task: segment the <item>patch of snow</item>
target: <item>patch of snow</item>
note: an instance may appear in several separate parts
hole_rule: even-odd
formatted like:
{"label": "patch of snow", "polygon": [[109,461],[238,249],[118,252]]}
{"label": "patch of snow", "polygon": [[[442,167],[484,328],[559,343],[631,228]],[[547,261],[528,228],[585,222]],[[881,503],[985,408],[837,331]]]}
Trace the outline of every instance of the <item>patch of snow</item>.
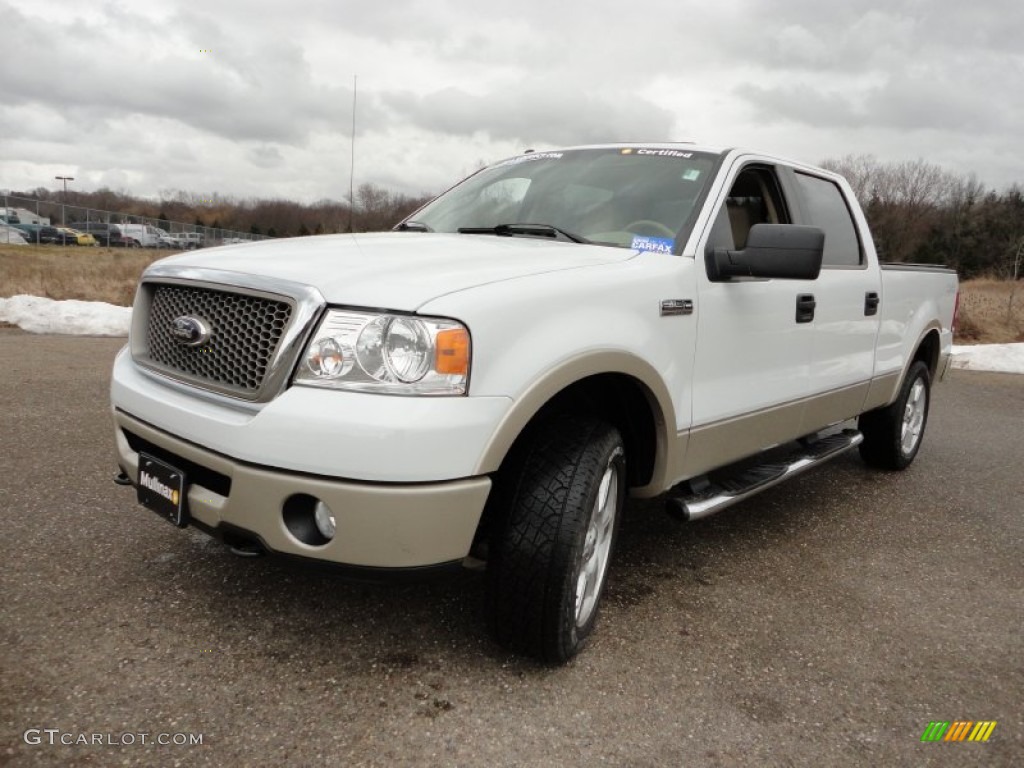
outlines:
{"label": "patch of snow", "polygon": [[128,336],[132,308],[118,306],[103,302],[70,300],[58,301],[47,298],[25,295],[17,295],[10,298],[0,298],[0,321],[16,325],[25,330],[33,333],[102,336]]}
{"label": "patch of snow", "polygon": [[[26,295],[19,295],[5,299],[0,297],[0,321],[14,324],[29,332],[39,333],[104,336],[127,336],[131,317],[131,308],[118,306],[107,303],[71,300],[61,301]],[[1024,374],[1024,342],[1011,344],[957,345],[952,346],[952,367],[967,370],[1020,373]]]}
{"label": "patch of snow", "polygon": [[1024,373],[1024,343],[1012,343],[1008,344],[958,345],[952,346],[952,367],[970,370],[1015,373]]}

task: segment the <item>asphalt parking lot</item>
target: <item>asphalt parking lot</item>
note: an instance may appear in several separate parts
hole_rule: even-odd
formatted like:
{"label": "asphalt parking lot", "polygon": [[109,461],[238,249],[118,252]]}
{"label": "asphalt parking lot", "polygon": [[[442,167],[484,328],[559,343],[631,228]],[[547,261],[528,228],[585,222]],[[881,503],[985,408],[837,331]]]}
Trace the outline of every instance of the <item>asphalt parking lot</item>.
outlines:
{"label": "asphalt parking lot", "polygon": [[[566,667],[550,668],[508,655],[490,641],[483,628],[479,573],[429,585],[360,586],[271,558],[240,559],[194,530],[180,531],[135,504],[133,491],[116,486],[106,390],[110,364],[122,340],[36,336],[3,328],[0,332],[0,532],[0,710],[3,720],[0,764],[39,766],[117,765],[786,766],[1020,765],[1024,756],[1024,547],[1024,376],[956,372],[938,388],[922,452],[911,469],[898,475],[869,471],[854,453],[703,522],[681,526],[651,503],[630,506],[599,627],[589,649]],[[987,743],[921,743],[922,731],[934,720],[998,721]]]}

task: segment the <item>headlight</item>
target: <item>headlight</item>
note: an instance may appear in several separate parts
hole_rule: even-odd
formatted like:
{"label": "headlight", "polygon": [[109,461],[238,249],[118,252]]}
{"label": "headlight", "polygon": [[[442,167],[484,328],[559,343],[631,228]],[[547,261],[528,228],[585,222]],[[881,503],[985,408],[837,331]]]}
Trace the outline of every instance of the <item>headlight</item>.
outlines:
{"label": "headlight", "polygon": [[468,330],[458,322],[447,319],[336,310],[329,310],[304,352],[293,383],[302,385],[406,395],[465,395],[468,382],[470,359],[470,340]]}

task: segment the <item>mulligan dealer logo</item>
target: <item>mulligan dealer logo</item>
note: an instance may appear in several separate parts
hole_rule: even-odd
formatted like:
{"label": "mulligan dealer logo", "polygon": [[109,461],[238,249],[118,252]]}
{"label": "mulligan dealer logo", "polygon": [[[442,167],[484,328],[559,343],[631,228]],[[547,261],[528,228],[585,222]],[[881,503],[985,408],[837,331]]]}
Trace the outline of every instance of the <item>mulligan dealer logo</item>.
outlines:
{"label": "mulligan dealer logo", "polygon": [[988,740],[997,724],[997,721],[937,721],[931,721],[920,738],[921,742],[936,742],[940,741],[953,742],[971,741],[984,742]]}
{"label": "mulligan dealer logo", "polygon": [[144,470],[141,470],[139,481],[140,485],[160,495],[175,505],[178,505],[179,495],[178,491],[164,484]]}

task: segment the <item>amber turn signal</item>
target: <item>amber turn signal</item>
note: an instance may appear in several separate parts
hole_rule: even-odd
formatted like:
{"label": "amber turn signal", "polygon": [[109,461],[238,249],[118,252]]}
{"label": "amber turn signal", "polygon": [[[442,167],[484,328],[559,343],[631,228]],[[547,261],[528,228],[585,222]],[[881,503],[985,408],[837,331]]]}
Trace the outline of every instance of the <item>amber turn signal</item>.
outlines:
{"label": "amber turn signal", "polygon": [[470,340],[467,330],[459,328],[442,330],[437,333],[435,343],[435,369],[438,374],[468,375],[469,359]]}

